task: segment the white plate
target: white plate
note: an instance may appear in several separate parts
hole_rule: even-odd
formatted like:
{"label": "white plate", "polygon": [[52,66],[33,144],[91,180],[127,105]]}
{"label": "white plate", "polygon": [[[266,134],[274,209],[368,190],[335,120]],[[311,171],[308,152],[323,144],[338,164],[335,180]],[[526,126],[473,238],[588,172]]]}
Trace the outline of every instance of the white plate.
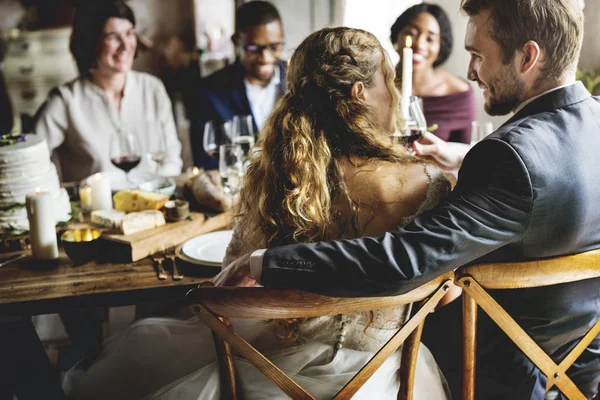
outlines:
{"label": "white plate", "polygon": [[220,231],[204,234],[193,238],[185,242],[181,247],[181,253],[187,258],[195,261],[200,264],[212,266],[220,266],[225,255],[227,247],[232,238],[233,231],[230,230],[226,231]]}

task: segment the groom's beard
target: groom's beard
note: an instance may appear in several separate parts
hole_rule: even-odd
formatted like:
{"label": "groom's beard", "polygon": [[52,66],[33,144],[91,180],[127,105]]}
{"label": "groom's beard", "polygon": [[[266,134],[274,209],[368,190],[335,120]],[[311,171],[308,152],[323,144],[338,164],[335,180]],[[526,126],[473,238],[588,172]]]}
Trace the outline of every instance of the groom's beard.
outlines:
{"label": "groom's beard", "polygon": [[496,116],[505,115],[511,112],[520,104],[524,91],[523,85],[518,78],[516,71],[513,69],[512,62],[502,68],[496,77],[487,85],[488,93],[488,98],[485,103],[484,107],[486,112],[492,116]]}

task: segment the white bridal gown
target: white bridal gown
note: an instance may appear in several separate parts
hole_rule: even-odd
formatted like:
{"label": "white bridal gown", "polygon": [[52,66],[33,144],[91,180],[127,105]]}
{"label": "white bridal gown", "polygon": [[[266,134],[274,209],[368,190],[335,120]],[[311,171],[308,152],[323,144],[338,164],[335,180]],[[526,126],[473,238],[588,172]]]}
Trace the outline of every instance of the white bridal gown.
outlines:
{"label": "white bridal gown", "polygon": [[[218,369],[211,331],[195,318],[184,320],[164,318],[151,318],[136,322],[122,334],[108,341],[101,355],[81,378],[69,397],[75,399],[122,399],[215,400],[220,398]],[[298,340],[284,342],[272,332],[275,327],[282,328],[274,321],[232,320],[233,327],[241,336],[256,347],[280,368],[318,399],[331,399],[345,384],[406,321],[409,306],[391,309],[307,319],[297,325]],[[429,165],[420,163],[396,164],[378,162],[356,167],[347,162],[344,166],[346,188],[355,204],[359,204],[358,229],[350,227],[349,202],[336,201],[339,225],[331,229],[332,237],[342,238],[380,235],[410,221],[417,214],[433,206],[448,192],[449,184],[440,171]],[[438,400],[451,399],[447,384],[429,350],[421,344],[417,363],[415,389],[415,400]],[[399,385],[400,349],[390,357],[352,399],[396,399]],[[245,360],[237,357],[236,364],[244,399],[288,399],[286,395]],[[262,246],[263,238],[249,238],[239,232],[257,232],[241,218],[225,258],[229,260]],[[339,337],[343,324],[347,331],[342,347],[332,359],[333,349]]]}

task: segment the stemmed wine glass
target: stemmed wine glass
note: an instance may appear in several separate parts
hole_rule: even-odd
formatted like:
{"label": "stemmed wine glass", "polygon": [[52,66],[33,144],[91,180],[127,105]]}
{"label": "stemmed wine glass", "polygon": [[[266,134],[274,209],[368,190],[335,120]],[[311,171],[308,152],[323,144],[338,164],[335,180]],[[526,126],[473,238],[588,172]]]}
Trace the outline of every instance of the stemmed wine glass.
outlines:
{"label": "stemmed wine glass", "polygon": [[485,123],[477,121],[471,121],[471,146],[477,143],[490,134],[494,131],[494,128],[492,122],[487,122]]}
{"label": "stemmed wine glass", "polygon": [[219,157],[219,170],[221,178],[221,182],[225,193],[232,195],[232,199],[240,190],[243,182],[244,170],[243,149],[241,145],[237,144],[225,144],[220,146]]}
{"label": "stemmed wine glass", "polygon": [[120,132],[111,138],[110,147],[110,156],[112,164],[125,172],[128,183],[133,184],[129,179],[129,172],[140,164],[141,160],[141,153],[139,143],[137,138],[134,134]]}
{"label": "stemmed wine glass", "polygon": [[415,141],[420,139],[427,130],[427,126],[421,104],[421,99],[416,96],[410,96],[409,105],[409,116],[403,122],[402,129],[391,136],[400,143],[409,146]]}
{"label": "stemmed wine glass", "polygon": [[165,128],[163,122],[157,121],[148,127],[147,138],[148,147],[147,148],[147,155],[156,165],[155,175],[158,179],[160,169],[166,157],[166,147]]}
{"label": "stemmed wine glass", "polygon": [[235,144],[239,144],[242,146],[245,155],[248,155],[255,142],[255,134],[252,120],[252,116],[248,115],[237,115],[233,117],[232,124],[232,142]]}
{"label": "stemmed wine glass", "polygon": [[203,147],[207,154],[215,159],[219,160],[219,149],[222,144],[232,144],[231,131],[232,122],[229,121],[222,124],[216,121],[209,121],[205,123],[203,139]]}

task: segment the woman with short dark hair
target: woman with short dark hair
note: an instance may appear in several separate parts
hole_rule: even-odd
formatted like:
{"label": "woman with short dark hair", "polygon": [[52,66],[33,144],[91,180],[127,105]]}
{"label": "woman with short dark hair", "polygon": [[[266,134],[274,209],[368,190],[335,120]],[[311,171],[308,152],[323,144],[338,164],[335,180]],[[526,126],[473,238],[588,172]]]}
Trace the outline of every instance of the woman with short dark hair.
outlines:
{"label": "woman with short dark hair", "polygon": [[[428,125],[438,124],[438,128],[434,133],[441,138],[447,141],[470,143],[471,139],[471,123],[477,120],[475,100],[472,87],[464,80],[442,69],[441,65],[446,62],[452,50],[453,42],[452,28],[449,18],[442,8],[434,4],[422,3],[411,7],[399,16],[391,28],[391,40],[398,54],[402,56],[402,50],[405,46],[408,37],[412,38],[413,60],[413,94],[422,98],[424,111]],[[397,77],[401,77],[402,62],[397,64]]]}
{"label": "woman with short dark hair", "polygon": [[[75,12],[70,48],[81,74],[78,78],[54,89],[37,114],[34,132],[44,136],[60,165],[62,181],[78,181],[94,173],[101,172],[109,176],[113,188],[124,188],[130,182],[140,183],[145,180],[154,179],[157,172],[163,176],[179,175],[183,164],[180,156],[181,146],[177,137],[170,101],[163,84],[156,77],[131,70],[137,47],[134,12],[121,0],[80,2]],[[124,173],[112,164],[110,152],[111,139],[118,135],[132,135],[137,138],[141,160],[138,166],[130,171],[129,181]],[[165,157],[160,166],[144,155],[158,147],[163,149]]]}

